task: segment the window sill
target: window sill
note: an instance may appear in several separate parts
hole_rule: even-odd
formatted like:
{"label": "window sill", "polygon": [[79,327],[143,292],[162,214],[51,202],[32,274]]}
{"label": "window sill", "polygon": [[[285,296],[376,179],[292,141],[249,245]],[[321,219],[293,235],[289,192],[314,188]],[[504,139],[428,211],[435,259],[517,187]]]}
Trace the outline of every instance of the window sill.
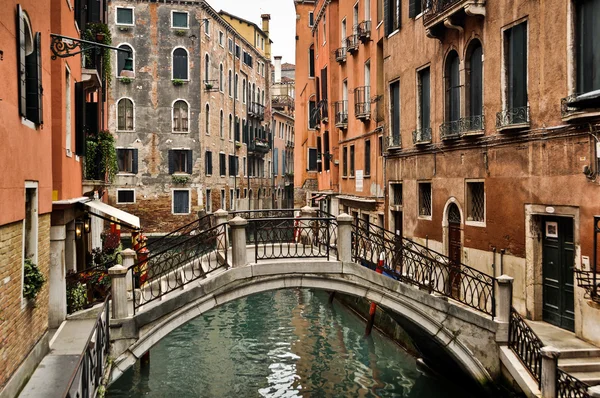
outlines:
{"label": "window sill", "polygon": [[21,120],[22,124],[34,130],[37,130],[37,127],[35,123],[23,117],[21,117]]}
{"label": "window sill", "polygon": [[369,180],[371,177],[370,173],[369,175],[364,175],[363,178],[366,179],[368,178]]}
{"label": "window sill", "polygon": [[171,26],[171,29],[184,30],[190,30],[189,26],[187,27],[183,27]]}
{"label": "window sill", "polygon": [[189,131],[172,131],[173,134],[189,134]]}
{"label": "window sill", "polygon": [[72,158],[73,157],[73,153],[72,153],[71,149],[66,149],[66,157]]}
{"label": "window sill", "polygon": [[189,212],[187,213],[172,213],[172,215],[179,216],[183,216],[192,214]]}
{"label": "window sill", "polygon": [[430,221],[432,220],[432,216],[425,216],[419,215],[418,218],[419,220]]}
{"label": "window sill", "polygon": [[496,128],[498,132],[508,132],[521,130],[526,129],[530,127],[530,123],[528,122],[524,122],[526,123],[521,123],[508,125]]}
{"label": "window sill", "polygon": [[133,27],[136,25],[134,24],[121,23],[117,22],[114,24],[118,27],[116,28],[123,27]]}
{"label": "window sill", "polygon": [[121,133],[135,133],[135,129],[133,130],[121,130],[117,129],[116,132]]}
{"label": "window sill", "polygon": [[132,173],[134,172],[124,171],[119,171],[117,174],[117,176],[124,177],[134,177],[138,174]]}
{"label": "window sill", "polygon": [[132,205],[136,203],[137,202],[116,202],[117,205]]}
{"label": "window sill", "polygon": [[465,221],[465,225],[469,226],[478,227],[486,227],[486,222],[484,221]]}
{"label": "window sill", "polygon": [[397,29],[395,30],[388,35],[387,38],[389,39],[399,33],[400,29]]}
{"label": "window sill", "polygon": [[563,117],[562,115],[562,120],[566,122],[578,120],[595,117],[600,116],[600,109],[593,109],[595,110],[583,111],[585,110],[577,111],[573,111],[566,113]]}

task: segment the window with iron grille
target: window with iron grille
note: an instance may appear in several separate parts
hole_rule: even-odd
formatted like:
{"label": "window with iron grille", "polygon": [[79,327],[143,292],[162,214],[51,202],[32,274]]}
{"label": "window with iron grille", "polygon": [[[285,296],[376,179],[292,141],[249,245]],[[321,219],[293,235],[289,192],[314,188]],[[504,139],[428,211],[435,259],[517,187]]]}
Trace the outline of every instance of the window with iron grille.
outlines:
{"label": "window with iron grille", "polygon": [[118,190],[117,191],[117,204],[134,203],[135,203],[135,190],[131,189],[120,189]]}
{"label": "window with iron grille", "polygon": [[137,174],[138,170],[138,149],[123,149],[119,148],[117,151],[117,157],[118,169],[120,173],[130,173]]}
{"label": "window with iron grille", "polygon": [[169,158],[169,174],[180,173],[184,173],[191,174],[193,165],[192,158],[192,151],[187,149],[180,149],[176,150],[169,150],[168,154]]}
{"label": "window with iron grille", "polygon": [[467,221],[484,222],[485,220],[485,195],[484,182],[467,182]]}
{"label": "window with iron grille", "polygon": [[190,214],[190,190],[173,190],[172,203],[172,210],[173,214]]}
{"label": "window with iron grille", "polygon": [[189,108],[187,103],[183,100],[179,100],[174,103],[173,108],[173,132],[188,132],[189,130],[188,124],[189,114]]}
{"label": "window with iron grille", "polygon": [[396,184],[391,184],[391,195],[392,193],[391,203],[395,206],[402,206],[403,202],[402,189],[402,184],[400,183],[394,183]]}
{"label": "window with iron grille", "polygon": [[430,182],[421,182],[418,184],[419,188],[419,216],[424,217],[431,217],[432,213],[432,188]]}

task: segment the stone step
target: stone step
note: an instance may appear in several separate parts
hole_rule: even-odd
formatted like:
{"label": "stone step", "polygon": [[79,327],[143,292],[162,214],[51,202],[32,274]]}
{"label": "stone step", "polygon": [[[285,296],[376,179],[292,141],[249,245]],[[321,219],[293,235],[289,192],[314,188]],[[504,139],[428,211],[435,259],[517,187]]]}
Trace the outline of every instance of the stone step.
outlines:
{"label": "stone step", "polygon": [[593,372],[579,372],[571,373],[572,376],[589,385],[592,386],[600,385],[600,371],[597,371]]}
{"label": "stone step", "polygon": [[584,349],[568,349],[560,350],[560,359],[583,358],[600,358],[600,349],[596,348],[588,348]]}
{"label": "stone step", "polygon": [[563,370],[568,373],[581,372],[593,372],[600,371],[600,358],[595,358],[571,358],[565,359],[559,358],[558,366]]}

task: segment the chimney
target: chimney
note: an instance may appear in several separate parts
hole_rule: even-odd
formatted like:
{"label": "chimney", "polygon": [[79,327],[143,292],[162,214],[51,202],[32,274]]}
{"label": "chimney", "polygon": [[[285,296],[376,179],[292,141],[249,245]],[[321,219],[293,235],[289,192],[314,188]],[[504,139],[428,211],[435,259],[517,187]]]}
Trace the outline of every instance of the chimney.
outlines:
{"label": "chimney", "polygon": [[269,24],[270,18],[271,20],[270,14],[263,14],[261,15],[262,21],[262,29],[269,38]]}
{"label": "chimney", "polygon": [[275,56],[274,59],[274,83],[281,83],[282,71],[281,65],[282,57],[283,56]]}

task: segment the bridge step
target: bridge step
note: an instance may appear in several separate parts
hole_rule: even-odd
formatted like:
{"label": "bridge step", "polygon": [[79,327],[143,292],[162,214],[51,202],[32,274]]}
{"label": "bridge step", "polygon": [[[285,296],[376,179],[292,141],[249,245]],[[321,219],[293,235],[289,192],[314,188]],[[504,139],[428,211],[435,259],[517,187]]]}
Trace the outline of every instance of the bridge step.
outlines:
{"label": "bridge step", "polygon": [[591,386],[593,386],[600,385],[600,371],[596,371],[598,372],[579,372],[571,373],[571,375],[577,378],[581,381]]}
{"label": "bridge step", "polygon": [[560,359],[585,358],[600,358],[600,348],[588,348],[584,349],[560,349]]}
{"label": "bridge step", "polygon": [[579,372],[591,372],[600,371],[600,358],[591,358],[587,359],[581,358],[572,358],[563,360],[559,359],[559,367],[566,372],[570,373]]}

